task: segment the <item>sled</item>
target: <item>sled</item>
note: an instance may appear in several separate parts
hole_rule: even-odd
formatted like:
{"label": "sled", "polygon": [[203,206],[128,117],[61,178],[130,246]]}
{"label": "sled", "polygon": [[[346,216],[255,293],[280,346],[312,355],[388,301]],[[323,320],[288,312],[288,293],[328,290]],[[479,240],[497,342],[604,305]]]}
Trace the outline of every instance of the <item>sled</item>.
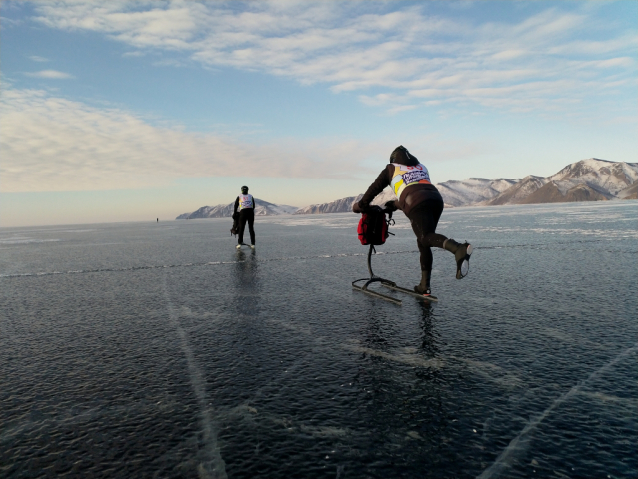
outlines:
{"label": "sled", "polygon": [[[370,278],[363,278],[352,281],[352,287],[356,290],[377,298],[382,299],[397,305],[402,305],[402,300],[399,299],[392,296],[386,295],[374,290],[369,289],[369,286],[374,283],[379,283],[386,288],[410,295],[426,301],[437,301],[437,298],[433,297],[428,297],[409,289],[398,286],[395,282],[378,276],[374,274],[371,265],[371,259],[373,251],[376,253],[374,245],[370,244],[367,260],[368,269],[370,274]],[[359,285],[360,282],[364,282],[363,285]]]}

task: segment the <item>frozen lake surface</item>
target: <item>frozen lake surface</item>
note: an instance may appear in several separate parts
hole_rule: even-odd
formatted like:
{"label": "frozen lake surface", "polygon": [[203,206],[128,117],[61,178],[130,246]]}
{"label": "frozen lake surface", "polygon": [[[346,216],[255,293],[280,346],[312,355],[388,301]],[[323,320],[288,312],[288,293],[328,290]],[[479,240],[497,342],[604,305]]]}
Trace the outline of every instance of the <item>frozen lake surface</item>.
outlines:
{"label": "frozen lake surface", "polygon": [[[366,248],[357,242],[357,214],[257,218],[257,251],[235,251],[229,219],[0,229],[0,475],[4,478],[41,477],[360,478],[484,477],[636,477],[638,473],[638,370],[637,365],[638,311],[638,201],[575,204],[453,209],[444,211],[438,232],[475,244],[469,277],[456,281],[452,254],[439,250],[434,253],[433,291],[441,300],[431,306],[407,295],[401,307],[351,290],[351,280],[366,276]],[[373,259],[374,272],[411,288],[420,278],[416,240],[400,211],[394,233]]]}

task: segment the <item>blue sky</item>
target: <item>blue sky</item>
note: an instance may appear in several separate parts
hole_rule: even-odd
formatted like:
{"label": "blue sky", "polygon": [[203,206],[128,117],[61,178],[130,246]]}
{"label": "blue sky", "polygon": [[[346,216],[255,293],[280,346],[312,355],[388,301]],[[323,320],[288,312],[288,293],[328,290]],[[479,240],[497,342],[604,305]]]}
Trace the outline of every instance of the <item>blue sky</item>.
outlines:
{"label": "blue sky", "polygon": [[570,163],[590,157],[619,161],[637,162],[637,91],[638,3],[631,1],[605,2],[227,2],[162,1],[63,2],[2,2],[1,6],[0,215],[0,226],[165,219],[201,206],[232,202],[243,183],[259,198],[300,207],[363,192],[387,162],[390,152],[401,143],[427,165],[435,182],[473,177],[520,178],[530,174],[549,176]]}

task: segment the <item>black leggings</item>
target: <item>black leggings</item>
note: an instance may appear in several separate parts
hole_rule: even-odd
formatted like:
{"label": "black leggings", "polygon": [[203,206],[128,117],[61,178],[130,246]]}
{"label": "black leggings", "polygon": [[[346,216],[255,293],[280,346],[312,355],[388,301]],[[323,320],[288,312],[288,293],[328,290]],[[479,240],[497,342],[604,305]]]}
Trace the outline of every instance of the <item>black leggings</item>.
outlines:
{"label": "black leggings", "polygon": [[243,240],[246,223],[248,223],[251,244],[255,245],[255,234],[253,225],[254,223],[254,208],[248,208],[242,209],[239,213],[239,229],[238,236],[239,234],[238,243],[243,245]]}
{"label": "black leggings", "polygon": [[431,271],[432,267],[433,259],[431,247],[443,248],[443,243],[448,237],[435,233],[436,228],[444,207],[444,202],[440,199],[427,199],[419,204],[410,212],[409,217],[413,230],[417,237],[417,241],[420,254],[421,271]]}

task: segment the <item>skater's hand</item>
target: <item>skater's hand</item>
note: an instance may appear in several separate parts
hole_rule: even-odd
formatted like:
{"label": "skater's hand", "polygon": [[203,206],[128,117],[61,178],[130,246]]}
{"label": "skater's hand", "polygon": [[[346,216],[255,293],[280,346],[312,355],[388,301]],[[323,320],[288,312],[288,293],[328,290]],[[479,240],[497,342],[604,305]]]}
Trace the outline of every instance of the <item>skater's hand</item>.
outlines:
{"label": "skater's hand", "polygon": [[399,209],[396,200],[390,200],[385,203],[385,209],[389,211],[396,211]]}

